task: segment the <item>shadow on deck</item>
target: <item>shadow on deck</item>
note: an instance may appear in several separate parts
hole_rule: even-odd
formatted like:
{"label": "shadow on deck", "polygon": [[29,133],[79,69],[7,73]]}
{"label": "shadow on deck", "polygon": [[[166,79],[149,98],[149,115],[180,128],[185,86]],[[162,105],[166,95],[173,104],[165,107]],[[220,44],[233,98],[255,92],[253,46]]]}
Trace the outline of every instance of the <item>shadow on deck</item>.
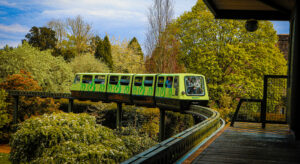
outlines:
{"label": "shadow on deck", "polygon": [[226,126],[222,134],[213,141],[205,148],[201,148],[192,155],[185,161],[182,163],[191,163],[188,161],[192,161],[192,163],[260,163],[270,163],[274,164],[285,163],[300,163],[300,146],[299,142],[295,143],[289,131],[288,125],[278,124],[267,124],[265,129],[262,129],[260,123],[248,123],[236,122],[234,127],[230,127]]}

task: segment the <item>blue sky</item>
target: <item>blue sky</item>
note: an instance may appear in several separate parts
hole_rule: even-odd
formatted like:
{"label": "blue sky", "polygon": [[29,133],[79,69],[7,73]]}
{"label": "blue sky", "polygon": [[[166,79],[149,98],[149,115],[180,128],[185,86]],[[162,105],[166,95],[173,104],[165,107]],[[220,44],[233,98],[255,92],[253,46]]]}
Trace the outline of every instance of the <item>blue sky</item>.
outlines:
{"label": "blue sky", "polygon": [[[130,40],[135,35],[141,44],[143,44],[147,27],[147,10],[153,0],[0,0],[0,48],[7,44],[14,47],[18,45],[28,32],[33,25],[38,27],[45,26],[47,22],[53,19],[61,19],[63,20],[68,17],[74,18],[75,16],[80,15],[89,23],[92,24],[94,32],[102,37],[107,33],[111,37]],[[185,11],[189,11],[196,2],[196,0],[174,0],[175,4],[174,6],[175,16],[176,17],[180,15]],[[274,23],[274,27],[280,35],[289,33],[289,23],[277,21],[272,23]]]}

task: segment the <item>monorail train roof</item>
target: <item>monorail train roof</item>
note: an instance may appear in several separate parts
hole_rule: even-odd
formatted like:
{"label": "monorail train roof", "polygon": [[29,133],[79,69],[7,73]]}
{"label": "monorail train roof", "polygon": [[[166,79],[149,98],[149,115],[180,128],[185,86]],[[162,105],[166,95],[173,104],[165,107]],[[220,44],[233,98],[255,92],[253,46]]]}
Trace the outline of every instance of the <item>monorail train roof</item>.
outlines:
{"label": "monorail train roof", "polygon": [[184,75],[195,76],[199,75],[203,76],[202,74],[186,73],[164,73],[158,74],[160,73],[145,74],[140,74],[124,73],[75,73],[77,74],[84,75],[82,74],[87,75],[94,75],[98,74],[96,75],[100,74],[107,75],[107,74],[114,75],[137,75],[141,76],[154,75],[161,75],[165,76],[172,75]]}

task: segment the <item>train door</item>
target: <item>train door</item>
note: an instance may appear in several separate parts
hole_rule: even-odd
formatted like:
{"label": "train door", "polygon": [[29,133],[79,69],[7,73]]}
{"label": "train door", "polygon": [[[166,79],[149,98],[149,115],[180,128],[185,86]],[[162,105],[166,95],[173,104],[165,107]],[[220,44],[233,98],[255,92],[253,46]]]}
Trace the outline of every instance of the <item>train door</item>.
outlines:
{"label": "train door", "polygon": [[131,76],[127,75],[123,75],[125,76],[121,76],[120,81],[120,93],[123,94],[128,94],[129,96],[130,92],[131,80]]}
{"label": "train door", "polygon": [[173,84],[172,92],[172,96],[174,97],[178,97],[179,93],[179,76],[175,76],[173,82],[174,86]]}
{"label": "train door", "polygon": [[96,75],[94,76],[95,90],[97,92],[106,92],[106,82],[107,84],[106,79],[106,75]]}
{"label": "train door", "polygon": [[157,97],[165,97],[165,84],[164,86],[165,80],[165,76],[159,76],[158,75],[157,80],[155,95]]}
{"label": "train door", "polygon": [[82,81],[80,89],[82,91],[93,91],[95,88],[93,80],[93,75],[83,75],[82,77]]}
{"label": "train door", "polygon": [[109,79],[107,90],[107,93],[118,93],[120,88],[119,85],[119,76],[117,75],[111,75],[110,74]]}
{"label": "train door", "polygon": [[145,92],[144,95],[147,96],[153,96],[154,92],[154,76],[145,76],[144,83]]}
{"label": "train door", "polygon": [[173,86],[174,86],[173,84],[174,76],[167,76],[165,82],[165,96],[163,97],[172,98],[173,92]]}

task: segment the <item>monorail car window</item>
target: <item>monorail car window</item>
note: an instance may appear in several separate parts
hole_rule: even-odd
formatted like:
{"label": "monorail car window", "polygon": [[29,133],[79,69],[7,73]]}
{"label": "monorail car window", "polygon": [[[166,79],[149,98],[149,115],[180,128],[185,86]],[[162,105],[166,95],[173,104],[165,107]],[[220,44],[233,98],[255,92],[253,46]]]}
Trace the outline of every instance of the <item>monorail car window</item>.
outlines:
{"label": "monorail car window", "polygon": [[105,84],[105,75],[95,75],[95,79],[94,80],[95,84]]}
{"label": "monorail car window", "polygon": [[93,79],[93,76],[91,75],[83,75],[82,83],[84,83],[91,84]]}
{"label": "monorail car window", "polygon": [[175,96],[178,96],[179,88],[179,79],[178,81],[179,77],[177,75],[174,79],[174,84],[175,92]]}
{"label": "monorail car window", "polygon": [[164,77],[160,77],[158,78],[158,82],[157,86],[159,87],[163,87],[164,83]]}
{"label": "monorail car window", "polygon": [[204,81],[203,77],[199,76],[185,76],[185,83],[186,91],[187,95],[204,95]]}
{"label": "monorail car window", "polygon": [[168,88],[172,88],[173,78],[174,77],[168,76],[166,82],[165,83],[165,87]]}
{"label": "monorail car window", "polygon": [[119,76],[110,76],[110,79],[109,84],[113,85],[117,85],[119,80]]}
{"label": "monorail car window", "polygon": [[74,84],[81,82],[80,81],[80,75],[76,75],[74,80]]}
{"label": "monorail car window", "polygon": [[134,86],[142,86],[142,83],[143,77],[135,77]]}
{"label": "monorail car window", "polygon": [[120,84],[123,85],[127,85],[125,86],[129,85],[130,81],[130,76],[121,76]]}
{"label": "monorail car window", "polygon": [[153,85],[153,76],[147,76],[149,77],[145,77],[144,84],[144,86],[152,87]]}

